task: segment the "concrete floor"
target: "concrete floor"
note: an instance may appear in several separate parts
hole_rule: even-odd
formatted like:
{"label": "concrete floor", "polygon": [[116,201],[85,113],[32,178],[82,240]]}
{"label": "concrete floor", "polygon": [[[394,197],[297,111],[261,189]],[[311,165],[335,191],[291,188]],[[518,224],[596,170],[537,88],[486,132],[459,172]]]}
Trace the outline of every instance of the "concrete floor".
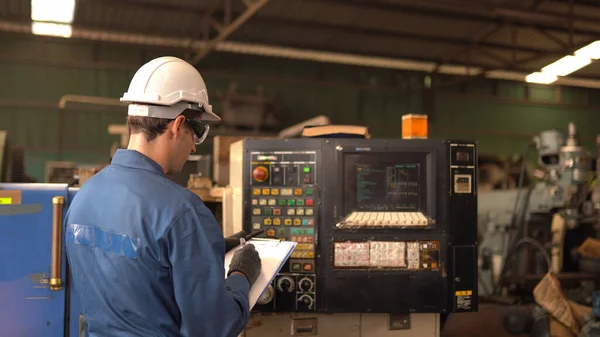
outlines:
{"label": "concrete floor", "polygon": [[[492,304],[479,304],[479,312],[473,313],[450,314],[446,322],[441,337],[514,337],[515,335],[509,334],[504,328],[502,324],[503,316],[508,307],[507,306]],[[524,333],[517,336],[529,336]]]}

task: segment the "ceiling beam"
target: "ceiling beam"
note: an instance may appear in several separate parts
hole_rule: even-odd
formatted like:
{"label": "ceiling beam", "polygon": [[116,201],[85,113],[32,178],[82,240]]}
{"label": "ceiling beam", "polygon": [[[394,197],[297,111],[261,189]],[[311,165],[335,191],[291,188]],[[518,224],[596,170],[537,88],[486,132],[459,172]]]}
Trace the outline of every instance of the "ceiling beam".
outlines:
{"label": "ceiling beam", "polygon": [[[203,37],[207,44],[201,49],[197,51],[191,59],[191,64],[195,65],[200,61],[214,49],[218,43],[226,39],[249,19],[258,11],[266,5],[271,0],[243,0],[243,1],[247,8],[232,21],[232,6],[230,0],[224,0],[224,20],[222,21],[214,18],[214,13],[222,0],[216,0],[215,4],[208,12],[202,21],[204,28],[204,32]],[[210,28],[217,30],[217,35],[210,39]]]}

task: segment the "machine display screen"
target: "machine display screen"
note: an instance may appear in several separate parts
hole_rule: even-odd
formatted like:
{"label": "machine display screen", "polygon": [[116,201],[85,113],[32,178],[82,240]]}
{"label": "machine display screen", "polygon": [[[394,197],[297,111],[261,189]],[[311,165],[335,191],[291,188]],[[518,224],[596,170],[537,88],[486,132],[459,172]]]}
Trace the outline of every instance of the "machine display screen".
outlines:
{"label": "machine display screen", "polygon": [[343,180],[344,210],[345,214],[352,212],[422,212],[427,210],[427,165],[426,156],[418,154],[376,153],[370,154],[349,154],[344,157],[344,176]]}
{"label": "machine display screen", "polygon": [[419,190],[420,172],[418,163],[398,164],[366,163],[355,163],[356,177],[356,197],[357,205],[356,210],[369,210],[392,211],[414,210],[419,208]]}

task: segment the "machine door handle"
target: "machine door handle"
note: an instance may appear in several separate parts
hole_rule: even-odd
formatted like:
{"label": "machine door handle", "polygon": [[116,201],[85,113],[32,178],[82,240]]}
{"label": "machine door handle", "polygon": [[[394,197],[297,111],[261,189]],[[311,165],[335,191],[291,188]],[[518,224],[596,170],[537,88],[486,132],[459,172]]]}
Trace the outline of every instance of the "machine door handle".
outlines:
{"label": "machine door handle", "polygon": [[52,232],[51,239],[52,237],[51,254],[51,268],[49,284],[50,284],[50,289],[54,291],[59,291],[63,289],[63,282],[61,274],[62,268],[62,244],[63,232],[62,227],[63,217],[64,197],[60,196],[57,196],[52,199],[53,210],[52,219]]}

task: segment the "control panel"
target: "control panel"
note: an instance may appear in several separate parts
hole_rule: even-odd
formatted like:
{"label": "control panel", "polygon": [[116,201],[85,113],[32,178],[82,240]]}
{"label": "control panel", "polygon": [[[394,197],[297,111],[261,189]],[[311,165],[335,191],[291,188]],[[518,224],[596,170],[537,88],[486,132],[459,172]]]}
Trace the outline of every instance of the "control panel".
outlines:
{"label": "control panel", "polygon": [[317,151],[295,151],[253,151],[249,153],[250,165],[246,182],[251,205],[248,219],[253,231],[265,229],[264,237],[298,242],[297,246],[273,283],[272,300],[268,303],[256,305],[255,310],[282,311],[314,311],[314,305],[316,289],[315,280],[315,224],[317,220],[315,209],[318,203],[319,188]]}
{"label": "control panel", "polygon": [[378,139],[247,139],[231,145],[231,179],[234,190],[234,216],[246,232],[264,229],[263,238],[297,241],[297,247],[252,310],[261,312],[388,313],[440,313],[477,311],[477,149],[474,141]]}

